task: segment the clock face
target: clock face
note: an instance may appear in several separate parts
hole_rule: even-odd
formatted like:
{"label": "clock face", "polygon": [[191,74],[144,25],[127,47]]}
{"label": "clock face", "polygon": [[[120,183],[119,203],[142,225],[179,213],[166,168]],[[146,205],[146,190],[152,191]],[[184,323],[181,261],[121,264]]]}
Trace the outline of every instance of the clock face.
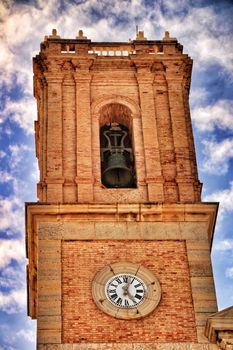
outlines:
{"label": "clock face", "polygon": [[98,308],[107,314],[120,319],[132,319],[145,317],[155,309],[159,303],[161,298],[161,290],[159,281],[152,272],[140,264],[136,264],[128,262],[120,262],[107,265],[104,268],[97,272],[92,281],[92,293],[93,299]]}
{"label": "clock face", "polygon": [[130,274],[118,274],[111,278],[107,283],[105,287],[105,292],[106,296],[111,303],[121,308],[133,308],[139,305],[144,301],[146,293],[146,286],[142,280],[138,277],[134,275]]}

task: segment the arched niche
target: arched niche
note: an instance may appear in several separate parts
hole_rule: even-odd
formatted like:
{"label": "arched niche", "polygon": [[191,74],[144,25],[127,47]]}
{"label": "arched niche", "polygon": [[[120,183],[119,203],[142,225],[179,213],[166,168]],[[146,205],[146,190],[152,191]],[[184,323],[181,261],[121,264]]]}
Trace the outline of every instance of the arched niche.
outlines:
{"label": "arched niche", "polygon": [[131,110],[125,105],[118,103],[108,103],[101,108],[99,112],[100,117],[99,120],[100,155],[101,165],[101,181],[103,185],[109,188],[136,188],[136,177],[132,133],[132,123]]}

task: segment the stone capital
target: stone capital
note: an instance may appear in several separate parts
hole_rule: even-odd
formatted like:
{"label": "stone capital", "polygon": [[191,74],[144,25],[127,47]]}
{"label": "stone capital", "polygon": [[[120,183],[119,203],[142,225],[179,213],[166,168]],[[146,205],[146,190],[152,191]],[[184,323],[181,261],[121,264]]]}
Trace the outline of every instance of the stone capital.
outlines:
{"label": "stone capital", "polygon": [[81,71],[86,71],[88,72],[93,63],[94,59],[95,58],[88,58],[85,56],[86,57],[82,57],[73,59],[72,60],[73,65],[76,67],[76,72]]}
{"label": "stone capital", "polygon": [[63,80],[64,74],[62,73],[56,72],[56,74],[51,72],[48,72],[44,73],[44,76],[47,83],[52,84],[50,83],[57,84],[61,84]]}

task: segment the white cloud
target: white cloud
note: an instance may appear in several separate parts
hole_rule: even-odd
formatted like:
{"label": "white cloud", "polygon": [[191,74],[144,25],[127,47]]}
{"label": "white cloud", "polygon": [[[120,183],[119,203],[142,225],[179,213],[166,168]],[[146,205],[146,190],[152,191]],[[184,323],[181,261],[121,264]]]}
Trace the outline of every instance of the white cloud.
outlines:
{"label": "white cloud", "polygon": [[4,323],[4,318],[3,321],[0,325],[0,332],[1,336],[0,343],[1,341],[0,350],[17,350],[21,349],[26,350],[36,349],[35,338],[35,330],[36,322],[30,320],[27,317],[17,314],[17,319],[20,329],[18,329],[17,325],[9,323]]}
{"label": "white cloud", "polygon": [[[213,6],[197,7],[187,6],[183,7],[181,13],[175,11],[169,16],[165,15],[160,12],[158,13],[159,17],[158,23],[166,30],[168,28],[172,35],[177,37],[184,46],[186,51],[194,58],[195,65],[199,68],[203,68],[203,65],[207,65],[215,63],[221,65],[232,76],[233,60],[233,43],[231,39],[231,32],[230,28],[231,24],[231,14],[224,10],[220,17],[218,9]],[[166,3],[171,3],[171,1],[166,1]]]}
{"label": "white cloud", "polygon": [[34,132],[34,120],[37,119],[36,110],[36,106],[35,102],[33,98],[25,98],[24,96],[24,98],[18,101],[12,101],[8,99],[6,102],[5,107],[3,111],[0,119],[0,123],[1,123],[8,118],[15,123],[24,130],[26,134],[33,134]]}
{"label": "white cloud", "polygon": [[0,309],[5,312],[9,314],[11,314],[19,312],[25,307],[27,298],[26,297],[26,290],[24,289],[20,289],[22,290],[12,290],[8,293],[7,294],[3,293],[0,293]]}
{"label": "white cloud", "polygon": [[24,224],[24,206],[21,199],[15,196],[9,196],[11,197],[4,198],[0,198],[1,199],[0,204],[0,230],[3,231],[7,231],[8,234],[12,234],[16,233],[23,232]]}
{"label": "white cloud", "polygon": [[226,277],[233,279],[233,267],[229,267],[231,268],[227,268],[226,271]]}
{"label": "white cloud", "polygon": [[22,234],[24,231],[24,201],[33,200],[35,193],[36,186],[35,184],[38,179],[38,171],[35,160],[32,154],[34,152],[32,148],[27,145],[22,143],[23,144],[11,144],[8,148],[8,153],[5,157],[5,160],[8,164],[8,171],[0,171],[0,184],[7,185],[7,193],[9,190],[9,195],[0,197],[0,230],[5,232],[8,235]]}
{"label": "white cloud", "polygon": [[218,190],[209,195],[206,195],[203,199],[204,201],[209,202],[220,202],[220,205],[219,218],[221,217],[222,218],[224,214],[229,213],[233,211],[233,181],[232,181],[229,188],[222,190]]}
{"label": "white cloud", "polygon": [[190,100],[192,107],[200,105],[207,100],[208,94],[207,90],[203,87],[201,88],[191,88],[190,95]]}
{"label": "white cloud", "polygon": [[0,169],[0,183],[7,183],[12,182],[13,184],[13,188],[16,188],[17,185],[16,185],[18,181],[11,173],[5,171],[1,171]]}
{"label": "white cloud", "polygon": [[25,144],[11,144],[10,146],[9,144],[10,158],[10,164],[12,170],[14,168],[24,159],[27,153],[33,151],[32,148]]}
{"label": "white cloud", "polygon": [[0,158],[4,158],[6,156],[6,152],[5,152],[1,150],[0,151]]}
{"label": "white cloud", "polygon": [[229,168],[229,162],[233,157],[233,139],[226,139],[221,142],[207,141],[208,140],[201,141],[204,146],[204,147],[202,151],[204,155],[204,158],[202,162],[202,170],[205,172],[213,174],[220,175],[226,174]]}
{"label": "white cloud", "polygon": [[16,332],[15,337],[21,339],[23,339],[29,342],[33,342],[34,344],[35,338],[35,334],[34,330],[30,329],[21,329],[20,331]]}
{"label": "white cloud", "polygon": [[0,242],[0,268],[4,268],[11,263],[12,260],[16,260],[19,261],[25,259],[25,248],[23,242],[19,240],[15,240],[1,239]]}
{"label": "white cloud", "polygon": [[232,250],[233,252],[233,239],[225,239],[221,241],[215,242],[214,246],[214,250],[221,251],[230,251]]}
{"label": "white cloud", "polygon": [[23,259],[24,258],[17,260],[17,267],[10,265],[7,266],[3,268],[0,272],[1,277],[0,278],[0,282],[1,288],[10,289],[21,289],[26,287],[25,285],[26,281],[25,274],[25,267],[26,259],[27,258]]}
{"label": "white cloud", "polygon": [[197,107],[192,110],[192,118],[198,130],[202,132],[209,131],[213,131],[217,127],[221,129],[228,129],[233,130],[233,100],[218,100],[215,104],[202,107]]}

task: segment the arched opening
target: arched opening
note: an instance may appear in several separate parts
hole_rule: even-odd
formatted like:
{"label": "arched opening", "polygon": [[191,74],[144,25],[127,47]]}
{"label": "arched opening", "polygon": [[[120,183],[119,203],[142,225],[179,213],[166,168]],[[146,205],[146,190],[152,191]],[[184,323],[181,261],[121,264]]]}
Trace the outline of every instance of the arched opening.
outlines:
{"label": "arched opening", "polygon": [[131,118],[131,111],[126,106],[115,103],[104,106],[101,110],[100,125],[100,147],[101,169],[101,178],[102,184],[109,188],[136,188],[136,180],[133,148],[132,141]]}

